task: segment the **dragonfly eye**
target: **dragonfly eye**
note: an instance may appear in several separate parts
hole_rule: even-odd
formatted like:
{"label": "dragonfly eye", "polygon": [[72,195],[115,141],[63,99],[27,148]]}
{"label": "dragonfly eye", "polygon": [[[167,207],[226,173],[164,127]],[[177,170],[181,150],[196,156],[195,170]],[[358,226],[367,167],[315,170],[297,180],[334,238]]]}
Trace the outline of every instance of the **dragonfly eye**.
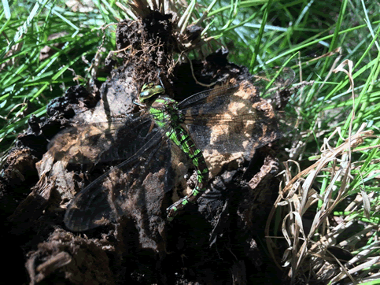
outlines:
{"label": "dragonfly eye", "polygon": [[144,84],[141,90],[141,92],[139,96],[140,102],[144,102],[143,101],[152,97],[156,95],[160,95],[165,93],[165,89],[160,85],[157,85],[153,83],[148,83]]}

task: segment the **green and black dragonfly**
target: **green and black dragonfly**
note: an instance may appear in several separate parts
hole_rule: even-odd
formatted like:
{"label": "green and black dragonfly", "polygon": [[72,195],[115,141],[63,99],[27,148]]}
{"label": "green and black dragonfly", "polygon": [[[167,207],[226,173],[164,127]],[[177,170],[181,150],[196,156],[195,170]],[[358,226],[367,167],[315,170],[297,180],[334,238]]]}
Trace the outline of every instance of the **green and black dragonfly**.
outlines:
{"label": "green and black dragonfly", "polygon": [[[260,98],[255,83],[245,82],[237,84],[227,85],[195,94],[179,103],[166,95],[163,86],[150,83],[144,85],[139,96],[140,101],[145,110],[125,118],[107,122],[74,126],[59,133],[50,143],[49,150],[57,160],[66,160],[77,164],[96,163],[125,160],[86,186],[68,205],[64,219],[66,227],[74,231],[84,231],[111,222],[115,222],[128,211],[129,188],[139,187],[143,180],[131,179],[113,191],[111,172],[119,171],[119,175],[125,174],[138,177],[136,173],[130,174],[137,165],[147,173],[154,161],[167,159],[168,168],[175,155],[168,158],[164,151],[175,149],[188,157],[191,165],[195,168],[197,176],[197,184],[190,193],[167,208],[167,217],[170,221],[176,214],[190,202],[195,202],[206,189],[213,162],[208,162],[205,156],[215,158],[218,154],[223,157],[238,156],[247,159],[252,155],[254,150],[276,139],[281,135],[273,111],[268,102]],[[284,73],[289,77],[294,76],[293,70],[287,69]],[[172,187],[172,183],[165,183],[165,187]]]}

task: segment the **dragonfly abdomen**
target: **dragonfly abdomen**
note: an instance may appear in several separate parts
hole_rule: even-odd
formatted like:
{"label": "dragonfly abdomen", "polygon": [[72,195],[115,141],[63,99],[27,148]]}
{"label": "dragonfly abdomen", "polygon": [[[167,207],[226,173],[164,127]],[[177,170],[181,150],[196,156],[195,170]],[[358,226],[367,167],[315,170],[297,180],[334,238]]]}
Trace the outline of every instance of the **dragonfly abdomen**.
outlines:
{"label": "dragonfly abdomen", "polygon": [[196,169],[197,175],[197,184],[190,194],[176,202],[167,209],[168,219],[172,219],[177,213],[180,210],[186,206],[190,202],[195,202],[199,197],[206,189],[206,185],[208,181],[208,175],[209,171],[202,153],[195,145],[187,131],[182,126],[178,125],[179,126],[174,127],[171,133],[167,134],[170,140],[178,146],[191,159],[193,164]]}
{"label": "dragonfly abdomen", "polygon": [[165,135],[187,155],[192,161],[197,173],[197,184],[190,194],[170,206],[167,210],[168,220],[172,219],[177,213],[180,210],[186,206],[190,202],[194,202],[199,198],[200,194],[206,190],[206,185],[208,181],[208,177],[209,171],[201,150],[197,148],[188,132],[181,124],[181,114],[178,110],[178,103],[171,98],[163,97],[159,97],[152,105],[150,111],[157,125],[166,130]]}

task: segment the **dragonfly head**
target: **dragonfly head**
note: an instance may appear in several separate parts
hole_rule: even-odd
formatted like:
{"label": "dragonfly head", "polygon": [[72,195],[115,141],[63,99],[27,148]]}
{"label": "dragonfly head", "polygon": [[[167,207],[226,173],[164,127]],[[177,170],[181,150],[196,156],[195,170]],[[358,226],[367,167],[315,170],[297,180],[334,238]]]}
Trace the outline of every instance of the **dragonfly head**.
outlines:
{"label": "dragonfly head", "polygon": [[165,89],[160,85],[156,85],[155,83],[147,83],[145,84],[144,84],[141,90],[139,97],[140,102],[142,103],[146,100],[152,97],[157,95],[161,95],[165,93]]}

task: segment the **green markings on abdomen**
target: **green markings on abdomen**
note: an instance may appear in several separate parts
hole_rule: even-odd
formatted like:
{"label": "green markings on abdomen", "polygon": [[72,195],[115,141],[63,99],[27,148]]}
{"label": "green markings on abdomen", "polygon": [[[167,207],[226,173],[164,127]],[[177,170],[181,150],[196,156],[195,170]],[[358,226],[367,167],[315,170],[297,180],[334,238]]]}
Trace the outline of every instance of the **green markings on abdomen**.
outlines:
{"label": "green markings on abdomen", "polygon": [[[177,102],[169,98],[161,97],[154,102],[150,111],[159,127],[167,129],[166,136],[184,152],[192,161],[197,173],[197,185],[190,194],[176,202],[174,204],[167,208],[167,216],[170,221],[176,214],[190,202],[194,202],[199,198],[200,194],[206,190],[206,185],[208,181],[208,175],[209,171],[206,164],[201,150],[196,147],[186,129],[181,126],[180,117],[177,107]],[[170,128],[167,127],[169,123]]]}
{"label": "green markings on abdomen", "polygon": [[208,172],[209,172],[202,153],[199,149],[197,149],[190,136],[185,129],[178,125],[173,130],[169,138],[187,154],[192,161],[197,173],[197,185],[190,194],[176,202],[167,209],[168,219],[171,220],[177,214],[179,210],[183,209],[189,202],[195,202],[199,198],[200,194],[206,190],[206,186],[208,179]]}

